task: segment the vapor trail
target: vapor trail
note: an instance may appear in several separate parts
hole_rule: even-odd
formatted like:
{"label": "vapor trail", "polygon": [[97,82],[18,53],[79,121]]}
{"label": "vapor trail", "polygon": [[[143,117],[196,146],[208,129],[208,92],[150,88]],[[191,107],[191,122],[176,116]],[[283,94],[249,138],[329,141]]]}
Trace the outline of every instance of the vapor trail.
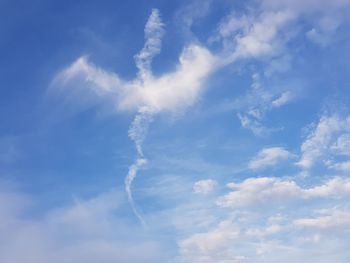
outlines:
{"label": "vapor trail", "polygon": [[138,158],[129,168],[128,174],[127,175],[125,179],[125,189],[127,194],[128,200],[131,206],[134,213],[138,219],[139,219],[143,226],[146,226],[146,224],[142,217],[140,213],[137,209],[134,202],[132,194],[131,187],[133,181],[136,176],[138,171],[141,167],[147,163],[147,160],[142,158]]}
{"label": "vapor trail", "polygon": [[[142,146],[143,142],[145,139],[149,126],[153,119],[154,111],[149,107],[141,107],[130,126],[128,133],[129,137],[135,144],[137,154],[137,158],[133,164],[129,168],[128,173],[125,179],[125,188],[129,201],[134,213],[144,226],[146,225],[140,213],[137,209],[132,194],[132,184],[137,175],[138,170],[148,162],[144,157]],[[159,53],[161,49],[161,39],[164,34],[164,25],[160,17],[159,10],[152,8],[152,12],[145,26],[144,32],[145,34],[145,43],[143,48],[135,57],[135,62],[138,69],[138,80],[143,83],[152,77],[151,65],[153,57]]]}
{"label": "vapor trail", "polygon": [[153,115],[152,111],[145,107],[140,109],[138,113],[135,117],[129,129],[128,134],[131,140],[134,141],[137,152],[137,158],[133,164],[129,168],[128,173],[125,179],[125,188],[128,198],[130,204],[134,213],[144,226],[146,225],[140,213],[137,209],[135,203],[133,199],[132,190],[131,188],[133,181],[137,175],[138,170],[148,162],[144,157],[142,147],[142,145],[147,133],[149,125],[153,119]]}

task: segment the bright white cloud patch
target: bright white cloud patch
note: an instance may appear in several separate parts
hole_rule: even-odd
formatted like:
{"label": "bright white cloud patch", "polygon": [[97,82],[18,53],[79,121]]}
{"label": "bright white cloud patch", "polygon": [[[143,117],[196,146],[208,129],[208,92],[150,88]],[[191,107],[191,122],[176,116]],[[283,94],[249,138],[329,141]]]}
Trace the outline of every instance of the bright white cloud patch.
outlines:
{"label": "bright white cloud patch", "polygon": [[57,75],[52,85],[68,88],[67,93],[87,90],[85,92],[93,91],[97,96],[101,96],[110,99],[112,95],[115,99],[115,105],[118,110],[136,110],[142,107],[146,107],[155,112],[172,112],[184,109],[196,102],[204,86],[203,82],[208,75],[213,69],[215,62],[213,55],[205,48],[195,44],[192,44],[185,48],[180,56],[178,65],[174,71],[165,74],[159,77],[153,77],[150,75],[145,79],[137,79],[130,81],[123,81],[117,74],[100,69],[89,62],[86,57],[80,58],[70,66]]}
{"label": "bright white cloud patch", "polygon": [[245,30],[246,32],[241,36],[236,35],[235,40],[237,46],[232,56],[232,59],[239,58],[247,58],[263,56],[267,55],[271,55],[277,52],[281,49],[280,44],[279,32],[289,21],[293,19],[293,14],[288,11],[279,11],[277,12],[268,12],[264,13],[255,21]]}
{"label": "bright white cloud patch", "polygon": [[240,183],[229,183],[228,185],[233,191],[220,198],[217,203],[220,207],[242,207],[257,206],[257,205],[270,203],[285,204],[288,202],[296,200],[302,200],[316,198],[339,197],[339,198],[348,196],[350,193],[350,179],[346,178],[337,177],[330,179],[321,185],[308,188],[304,188],[298,185],[295,181],[291,180],[271,177],[262,177],[260,178],[249,178]]}
{"label": "bright white cloud patch", "polygon": [[269,148],[265,148],[260,151],[257,156],[257,157],[250,161],[248,167],[253,170],[256,170],[271,166],[275,166],[276,165],[280,162],[287,159],[291,158],[293,155],[285,149],[282,147],[273,147]]}
{"label": "bright white cloud patch", "polygon": [[193,187],[193,191],[198,194],[207,194],[213,191],[217,184],[216,180],[208,179],[206,180],[202,180],[195,182]]}

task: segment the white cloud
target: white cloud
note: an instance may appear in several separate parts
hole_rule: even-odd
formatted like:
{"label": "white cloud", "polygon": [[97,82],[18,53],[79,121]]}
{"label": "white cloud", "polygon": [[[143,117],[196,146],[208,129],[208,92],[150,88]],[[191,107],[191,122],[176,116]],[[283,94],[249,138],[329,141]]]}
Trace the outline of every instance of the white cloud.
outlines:
{"label": "white cloud", "polygon": [[[339,262],[346,262],[349,253],[336,253],[338,257],[334,256],[335,251],[347,251],[348,243],[348,227],[350,223],[350,213],[346,210],[339,207],[347,207],[347,201],[350,194],[350,179],[345,177],[336,177],[325,180],[325,182],[308,187],[302,186],[291,179],[265,177],[263,178],[249,178],[240,183],[231,183],[227,185],[235,191],[218,200],[217,204],[222,207],[237,208],[226,210],[228,213],[216,213],[216,222],[209,225],[200,230],[188,231],[187,237],[181,239],[178,243],[180,254],[179,260],[174,262],[193,262],[197,263],[216,262],[294,262],[302,260],[310,262],[316,261],[322,256],[321,262],[328,262],[335,259]],[[298,200],[302,202],[291,203]],[[310,199],[310,203],[304,201]]]}
{"label": "white cloud", "polygon": [[293,18],[293,14],[288,11],[279,11],[277,12],[268,12],[264,13],[255,21],[250,25],[247,31],[241,36],[235,37],[236,44],[236,48],[232,56],[233,60],[237,58],[253,58],[261,56],[270,55],[277,53],[281,50],[280,43],[280,38],[279,31],[290,22]]}
{"label": "white cloud", "polygon": [[293,96],[291,92],[289,91],[282,93],[278,98],[272,101],[272,107],[273,107],[277,108],[282,106],[290,102],[293,98]]}
{"label": "white cloud", "polygon": [[350,170],[350,161],[338,162],[330,161],[326,161],[325,163],[328,168],[333,169],[338,171],[349,172]]}
{"label": "white cloud", "polygon": [[208,179],[206,180],[201,180],[194,183],[193,188],[194,193],[199,194],[207,194],[213,191],[217,184],[216,180]]}
{"label": "white cloud", "polygon": [[104,97],[107,99],[114,98],[115,103],[117,110],[137,110],[145,106],[155,112],[172,112],[184,109],[196,102],[203,88],[203,81],[213,69],[215,62],[214,56],[205,48],[195,44],[192,44],[185,48],[180,56],[178,65],[174,71],[158,77],[154,77],[150,75],[145,79],[137,79],[130,81],[123,81],[117,74],[100,69],[89,62],[86,57],[81,57],[69,67],[58,74],[55,78],[52,84],[54,87],[65,88],[68,93],[74,93],[78,92],[83,97],[87,94],[92,91],[99,97]]}
{"label": "white cloud", "polygon": [[326,46],[330,43],[334,33],[341,24],[349,21],[350,4],[348,0],[331,1],[311,0],[301,1],[285,0],[281,1],[271,0],[262,0],[261,2],[264,10],[289,10],[297,17],[307,17],[307,21],[310,25],[311,29],[305,33],[309,39],[322,46]]}
{"label": "white cloud", "polygon": [[270,132],[272,130],[263,126],[260,121],[259,121],[255,119],[251,116],[242,114],[237,114],[238,119],[239,119],[241,124],[243,128],[250,130],[254,135],[259,136],[264,136]]}
{"label": "white cloud", "polygon": [[322,213],[317,216],[310,218],[303,218],[295,220],[294,223],[296,226],[304,228],[309,228],[317,230],[332,230],[337,229],[344,230],[349,228],[350,226],[350,213],[349,211],[345,211],[334,209],[331,210],[322,211],[320,212]]}
{"label": "white cloud", "polygon": [[[323,46],[328,45],[334,37],[336,30],[343,24],[349,22],[350,6],[349,1],[345,0],[333,1],[309,0],[303,1],[283,0],[285,1],[267,0],[258,1],[258,7],[253,10],[249,10],[243,15],[237,12],[233,12],[220,23],[218,30],[218,36],[212,38],[216,40],[220,39],[223,43],[224,48],[223,63],[231,63],[239,59],[262,59],[269,56],[268,64],[272,58],[283,57],[289,54],[288,47],[289,42],[294,39],[297,34],[305,34],[312,41]],[[306,31],[297,26],[297,22],[302,19],[306,25]]]}
{"label": "white cloud", "polygon": [[[321,158],[327,157],[327,155],[332,154],[331,150],[342,149],[344,145],[346,149],[347,139],[346,135],[350,130],[350,117],[341,117],[336,115],[328,116],[325,115],[321,117],[318,123],[313,131],[308,135],[307,139],[303,142],[301,146],[301,150],[302,154],[300,159],[297,163],[297,165],[304,169],[310,169],[315,163],[315,162]],[[339,151],[339,153],[343,154],[345,150],[344,149]]]}
{"label": "white cloud", "polygon": [[350,133],[346,133],[341,135],[340,135],[336,140],[330,147],[331,150],[335,153],[341,155],[350,156]]}
{"label": "white cloud", "polygon": [[288,202],[295,200],[302,200],[314,198],[347,197],[350,193],[350,179],[346,178],[337,177],[330,179],[321,185],[308,188],[304,188],[298,185],[295,181],[287,179],[283,179],[272,177],[263,177],[261,178],[249,178],[240,183],[229,183],[228,185],[233,191],[220,198],[217,202],[218,205],[222,207],[247,207],[270,203],[286,204]]}
{"label": "white cloud", "polygon": [[258,154],[256,158],[255,158],[249,162],[248,167],[253,170],[256,170],[271,166],[275,166],[276,165],[280,162],[287,159],[291,158],[293,155],[285,149],[282,147],[272,147],[270,148],[265,148],[261,150]]}
{"label": "white cloud", "polygon": [[[241,262],[244,257],[237,255],[232,255],[232,252],[230,252],[230,246],[232,246],[232,242],[236,241],[240,235],[240,231],[238,227],[234,225],[232,221],[221,221],[215,229],[208,232],[201,233],[195,234],[188,238],[180,241],[179,244],[180,253],[183,259],[183,262],[208,263],[215,262]],[[227,260],[229,258],[232,260]]]}
{"label": "white cloud", "polygon": [[282,36],[283,30],[294,18],[294,14],[287,9],[281,10],[283,9],[275,11],[265,10],[261,12],[252,13],[244,15],[237,15],[235,12],[223,20],[219,26],[217,39],[221,39],[223,41],[225,57],[224,63],[231,63],[239,59],[256,59],[268,56],[275,56],[281,53],[285,41]]}

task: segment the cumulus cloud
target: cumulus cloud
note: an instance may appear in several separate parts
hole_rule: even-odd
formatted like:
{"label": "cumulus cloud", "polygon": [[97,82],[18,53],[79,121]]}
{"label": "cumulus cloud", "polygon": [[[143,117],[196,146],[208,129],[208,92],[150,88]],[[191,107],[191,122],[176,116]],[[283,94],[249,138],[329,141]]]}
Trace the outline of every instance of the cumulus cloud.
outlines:
{"label": "cumulus cloud", "polygon": [[233,191],[218,199],[217,204],[222,207],[245,207],[256,206],[261,204],[274,203],[285,204],[290,201],[303,200],[315,198],[344,197],[348,196],[350,193],[350,181],[348,178],[336,177],[328,180],[324,183],[320,185],[308,188],[304,188],[298,185],[295,181],[291,180],[272,177],[263,177],[259,178],[249,178],[240,183],[229,183],[228,186]]}
{"label": "cumulus cloud", "polygon": [[255,158],[249,162],[248,167],[253,170],[256,170],[264,168],[270,166],[274,166],[278,164],[280,162],[287,159],[291,158],[293,155],[288,151],[282,147],[273,147],[269,148],[265,148],[261,150],[258,154],[256,158]]}
{"label": "cumulus cloud", "polygon": [[[188,236],[178,242],[180,254],[179,262],[267,262],[282,262],[288,254],[288,262],[293,262],[301,260],[315,261],[323,254],[323,262],[328,262],[334,258],[334,251],[347,251],[348,237],[348,228],[350,224],[349,212],[346,208],[348,199],[350,195],[350,180],[345,177],[335,177],[309,187],[302,186],[291,179],[268,177],[262,178],[249,178],[239,183],[231,183],[227,185],[234,191],[218,199],[217,205],[225,209],[228,213],[218,213],[216,219],[216,223],[211,224],[199,231],[189,232]],[[340,253],[336,259],[340,262],[346,262],[349,253]],[[291,202],[301,200],[302,204]],[[261,208],[257,212],[257,207]]]}
{"label": "cumulus cloud", "polygon": [[193,188],[194,193],[199,194],[207,194],[213,191],[217,184],[216,180],[208,179],[206,180],[201,180],[194,183]]}

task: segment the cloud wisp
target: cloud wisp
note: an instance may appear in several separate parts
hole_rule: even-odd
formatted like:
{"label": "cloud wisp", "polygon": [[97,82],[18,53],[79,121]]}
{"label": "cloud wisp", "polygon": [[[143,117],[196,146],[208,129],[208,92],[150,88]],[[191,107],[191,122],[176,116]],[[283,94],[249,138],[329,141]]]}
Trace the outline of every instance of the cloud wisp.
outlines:
{"label": "cloud wisp", "polygon": [[337,170],[347,170],[347,162],[337,162],[335,157],[343,156],[345,158],[350,156],[348,149],[350,132],[350,116],[342,117],[336,114],[330,115],[324,114],[314,126],[301,146],[301,158],[296,164],[301,168],[306,171],[312,168],[315,164],[321,160],[323,160],[324,164],[329,168]]}
{"label": "cloud wisp", "polygon": [[265,148],[263,149],[259,152],[257,157],[250,161],[248,165],[249,169],[253,170],[257,170],[276,165],[280,162],[290,158],[293,156],[292,154],[282,147],[273,147],[269,148]]}

